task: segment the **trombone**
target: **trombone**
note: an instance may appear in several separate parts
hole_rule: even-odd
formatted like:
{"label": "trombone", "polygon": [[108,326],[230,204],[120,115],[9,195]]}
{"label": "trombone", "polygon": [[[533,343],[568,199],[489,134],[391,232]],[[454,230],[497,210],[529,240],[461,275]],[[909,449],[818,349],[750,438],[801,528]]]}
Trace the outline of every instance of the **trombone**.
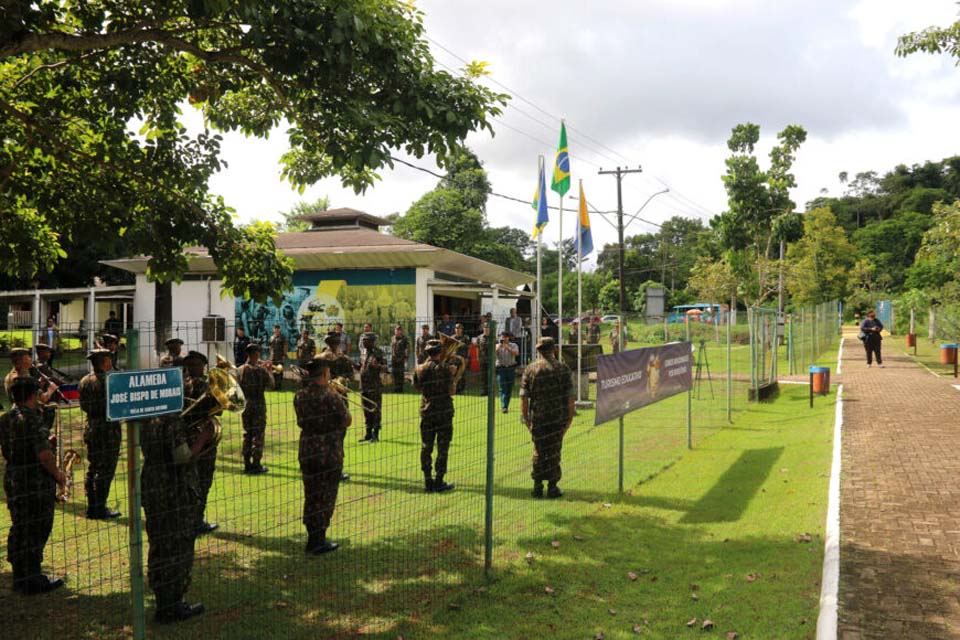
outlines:
{"label": "trombone", "polygon": [[[352,397],[348,386],[346,378],[339,377],[337,378],[331,378],[328,385],[331,389],[340,394],[344,401],[355,406],[364,411],[376,411],[379,407],[375,401],[358,392],[359,400]],[[303,380],[306,372],[303,368],[295,365],[293,368],[294,373]]]}

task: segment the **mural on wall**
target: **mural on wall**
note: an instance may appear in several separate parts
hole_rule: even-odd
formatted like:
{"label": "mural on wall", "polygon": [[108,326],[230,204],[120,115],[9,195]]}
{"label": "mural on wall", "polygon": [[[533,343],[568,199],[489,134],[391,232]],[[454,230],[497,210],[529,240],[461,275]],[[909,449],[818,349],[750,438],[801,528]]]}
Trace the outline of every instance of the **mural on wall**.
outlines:
{"label": "mural on wall", "polygon": [[245,329],[247,335],[263,344],[269,339],[275,324],[279,324],[292,350],[302,329],[307,328],[314,336],[322,336],[338,322],[342,322],[348,332],[356,332],[366,322],[370,322],[382,339],[392,334],[392,326],[398,322],[406,322],[414,318],[416,308],[415,269],[378,270],[304,271],[294,274],[294,289],[285,293],[279,307],[272,300],[262,303],[240,299],[236,300],[236,323]]}

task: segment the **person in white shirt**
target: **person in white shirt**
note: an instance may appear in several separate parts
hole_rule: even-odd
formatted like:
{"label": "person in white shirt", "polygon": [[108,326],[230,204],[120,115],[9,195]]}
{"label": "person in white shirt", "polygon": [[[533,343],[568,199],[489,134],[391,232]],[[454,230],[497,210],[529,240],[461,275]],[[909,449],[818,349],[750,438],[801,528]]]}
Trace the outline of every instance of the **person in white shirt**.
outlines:
{"label": "person in white shirt", "polygon": [[507,330],[500,333],[500,340],[495,349],[495,370],[498,386],[502,413],[508,412],[512,391],[514,385],[519,353],[519,346],[512,341],[512,336]]}

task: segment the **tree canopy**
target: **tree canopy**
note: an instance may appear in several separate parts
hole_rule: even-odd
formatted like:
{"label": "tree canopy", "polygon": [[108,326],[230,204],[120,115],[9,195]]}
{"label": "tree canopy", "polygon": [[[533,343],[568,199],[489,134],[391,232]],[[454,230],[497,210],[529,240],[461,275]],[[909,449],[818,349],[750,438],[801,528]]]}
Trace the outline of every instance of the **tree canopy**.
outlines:
{"label": "tree canopy", "polygon": [[[6,239],[0,251],[0,272],[24,280],[51,269],[72,250],[83,233],[121,237],[125,252],[150,254],[149,276],[160,281],[178,280],[186,269],[185,247],[204,245],[220,269],[227,291],[261,300],[289,286],[292,264],[275,250],[273,229],[268,224],[237,225],[227,202],[209,192],[209,178],[223,167],[218,131],[240,131],[249,136],[264,137],[283,125],[291,148],[283,157],[283,177],[300,188],[332,175],[359,191],[373,184],[377,170],[392,165],[391,151],[399,148],[418,158],[431,152],[444,163],[469,132],[487,127],[505,98],[464,77],[436,69],[425,37],[421,13],[402,0],[302,0],[295,2],[252,0],[90,0],[72,3],[13,0],[0,8],[0,182],[0,212]],[[207,130],[189,136],[179,119],[186,102],[202,111]]]}

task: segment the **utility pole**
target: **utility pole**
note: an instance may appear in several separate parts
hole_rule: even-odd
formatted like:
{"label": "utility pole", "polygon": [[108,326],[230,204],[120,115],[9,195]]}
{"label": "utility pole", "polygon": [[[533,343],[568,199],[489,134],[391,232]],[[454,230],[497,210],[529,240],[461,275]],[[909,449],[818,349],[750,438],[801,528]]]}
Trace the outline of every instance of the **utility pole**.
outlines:
{"label": "utility pole", "polygon": [[[602,169],[597,173],[600,175],[615,175],[617,184],[617,218],[618,240],[618,267],[619,289],[619,312],[622,323],[626,305],[625,294],[624,265],[624,228],[623,211],[622,188],[622,179],[624,175],[642,172],[642,168],[638,166],[636,169],[622,168],[618,166],[616,170],[608,171]],[[625,323],[621,328],[625,328]]]}

